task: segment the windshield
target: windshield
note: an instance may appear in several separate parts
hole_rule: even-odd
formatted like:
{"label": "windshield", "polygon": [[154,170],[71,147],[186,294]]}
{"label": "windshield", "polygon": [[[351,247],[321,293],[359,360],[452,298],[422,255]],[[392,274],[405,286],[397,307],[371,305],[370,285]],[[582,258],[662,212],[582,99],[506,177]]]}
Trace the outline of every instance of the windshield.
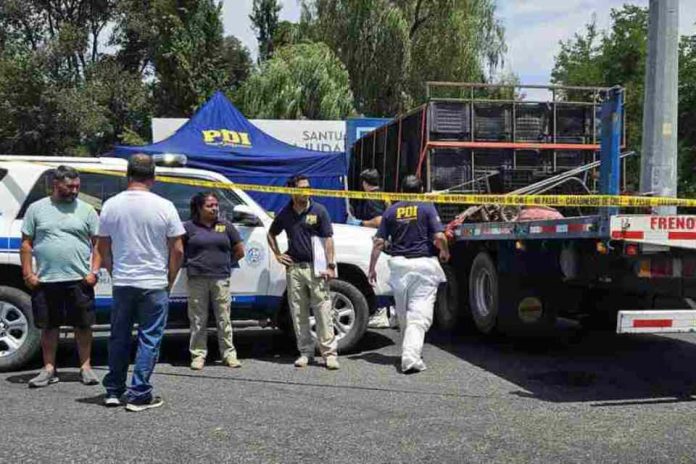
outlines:
{"label": "windshield", "polygon": [[[220,209],[220,217],[229,221],[233,221],[233,212],[235,205],[245,204],[233,191],[224,189],[209,189],[202,187],[184,185],[171,183],[156,182],[151,191],[171,201],[175,206],[182,221],[190,220],[190,199],[199,192],[212,190],[219,199]],[[80,198],[93,206],[99,213],[104,202],[111,197],[124,190],[127,186],[125,177],[96,173],[83,173],[80,175],[81,183]],[[49,190],[47,179],[41,178],[35,189],[41,197],[45,196]],[[191,180],[199,180],[194,178],[181,176],[182,179]],[[34,201],[39,198],[33,198]]]}
{"label": "windshield", "polygon": [[234,206],[243,204],[241,200],[235,193],[230,190],[216,189],[209,189],[202,187],[160,182],[153,185],[152,192],[157,194],[173,202],[183,222],[190,219],[190,201],[193,196],[202,191],[212,191],[219,198],[220,218],[225,219],[231,222],[233,219],[233,214]]}

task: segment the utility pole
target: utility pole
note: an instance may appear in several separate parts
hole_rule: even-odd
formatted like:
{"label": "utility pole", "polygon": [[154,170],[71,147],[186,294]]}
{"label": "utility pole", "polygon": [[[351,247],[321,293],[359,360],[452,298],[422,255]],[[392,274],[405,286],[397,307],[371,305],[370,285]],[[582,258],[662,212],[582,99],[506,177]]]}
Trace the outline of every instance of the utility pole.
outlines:
{"label": "utility pole", "polygon": [[[649,193],[654,196],[677,197],[677,117],[678,95],[678,18],[679,0],[650,0],[649,10],[648,50],[645,76],[644,99],[644,112],[642,134],[641,180],[640,188],[642,193]],[[657,214],[676,214],[676,207],[662,207],[654,209]]]}

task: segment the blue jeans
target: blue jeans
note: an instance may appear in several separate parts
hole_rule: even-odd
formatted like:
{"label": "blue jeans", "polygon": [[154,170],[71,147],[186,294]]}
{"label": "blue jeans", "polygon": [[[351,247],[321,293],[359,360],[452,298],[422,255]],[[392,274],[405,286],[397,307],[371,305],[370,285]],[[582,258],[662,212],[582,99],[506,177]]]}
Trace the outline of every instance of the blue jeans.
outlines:
{"label": "blue jeans", "polygon": [[[127,401],[133,403],[146,403],[152,399],[152,388],[149,381],[159,357],[159,350],[167,319],[169,298],[166,289],[145,289],[117,285],[113,289],[113,299],[110,317],[111,323],[108,353],[109,373],[104,377],[103,384],[109,396],[120,397],[125,391]],[[137,350],[131,384],[126,393],[126,380],[130,358],[131,336],[134,322],[138,322]]]}

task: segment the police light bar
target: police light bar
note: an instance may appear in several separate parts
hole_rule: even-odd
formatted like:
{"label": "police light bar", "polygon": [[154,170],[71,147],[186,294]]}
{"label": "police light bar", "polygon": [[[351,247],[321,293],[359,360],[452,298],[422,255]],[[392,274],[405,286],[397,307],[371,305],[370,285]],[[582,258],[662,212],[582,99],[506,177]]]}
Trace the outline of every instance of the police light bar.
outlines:
{"label": "police light bar", "polygon": [[180,167],[187,165],[187,159],[186,155],[180,154],[174,154],[166,153],[164,154],[159,154],[153,155],[153,160],[157,166]]}

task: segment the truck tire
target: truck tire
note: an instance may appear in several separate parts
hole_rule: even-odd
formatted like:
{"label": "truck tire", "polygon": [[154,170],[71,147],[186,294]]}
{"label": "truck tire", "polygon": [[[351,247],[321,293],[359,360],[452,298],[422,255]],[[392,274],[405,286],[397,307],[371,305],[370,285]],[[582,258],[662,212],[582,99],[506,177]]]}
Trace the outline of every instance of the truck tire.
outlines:
{"label": "truck tire", "polygon": [[472,318],[478,330],[485,334],[489,334],[496,328],[499,308],[499,281],[496,267],[492,259],[488,253],[484,252],[480,252],[473,261],[469,275],[469,305]]}
{"label": "truck tire", "polygon": [[[334,312],[334,330],[338,339],[338,353],[345,353],[353,350],[366,331],[369,315],[369,307],[365,296],[352,284],[344,280],[334,279],[329,282],[332,299],[332,308]],[[278,327],[295,340],[294,328],[289,310],[289,306],[286,301],[278,318]],[[316,341],[316,323],[312,310],[310,316],[310,329],[312,336]]]}
{"label": "truck tire", "polygon": [[453,331],[459,327],[461,319],[459,290],[457,278],[455,271],[449,264],[443,264],[442,267],[448,281],[439,286],[434,310],[435,328],[446,331]]}
{"label": "truck tire", "polygon": [[40,347],[40,332],[34,325],[30,295],[16,288],[0,286],[0,371],[16,370],[27,364],[32,358],[38,354]]}

